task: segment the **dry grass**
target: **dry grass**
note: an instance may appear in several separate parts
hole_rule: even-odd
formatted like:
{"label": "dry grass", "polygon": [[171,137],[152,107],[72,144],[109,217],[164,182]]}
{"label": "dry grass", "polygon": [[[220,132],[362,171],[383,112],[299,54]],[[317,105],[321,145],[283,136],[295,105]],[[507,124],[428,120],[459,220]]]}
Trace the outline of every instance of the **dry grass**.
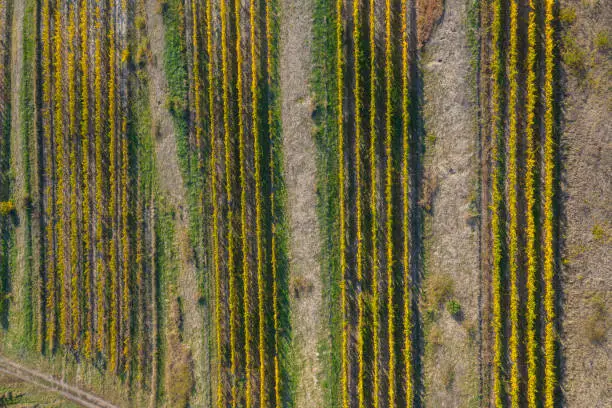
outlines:
{"label": "dry grass", "polygon": [[607,336],[607,332],[609,328],[608,313],[607,307],[604,300],[598,294],[590,300],[590,312],[584,324],[584,332],[589,340],[592,344],[600,345],[605,343]]}
{"label": "dry grass", "polygon": [[425,289],[428,303],[431,307],[436,308],[440,307],[441,305],[450,300],[454,292],[454,283],[448,275],[440,273],[437,273],[430,276],[427,281]]}
{"label": "dry grass", "polygon": [[444,10],[444,0],[417,0],[417,36],[419,48],[423,46],[429,39],[435,27],[442,17]]}
{"label": "dry grass", "polygon": [[[169,357],[166,363],[166,391],[168,406],[180,408],[188,407],[190,395],[194,386],[192,352],[182,341],[178,327],[172,327],[168,332],[168,345]],[[174,301],[170,313],[170,322],[177,322],[181,321],[180,312],[178,302]]]}
{"label": "dry grass", "polygon": [[433,210],[433,203],[439,184],[437,175],[433,174],[434,175],[425,176],[422,183],[422,188],[421,197],[419,201],[419,204],[423,210],[429,213]]}

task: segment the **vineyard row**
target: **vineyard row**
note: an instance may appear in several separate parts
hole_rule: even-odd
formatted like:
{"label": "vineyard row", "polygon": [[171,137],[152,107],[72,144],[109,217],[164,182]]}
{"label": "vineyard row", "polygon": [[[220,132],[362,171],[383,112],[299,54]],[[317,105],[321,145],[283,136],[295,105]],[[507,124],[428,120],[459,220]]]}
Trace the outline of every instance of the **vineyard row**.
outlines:
{"label": "vineyard row", "polygon": [[[558,146],[556,128],[557,112],[556,100],[557,62],[555,28],[555,0],[531,1],[526,5],[516,1],[496,0],[489,10],[483,3],[482,12],[491,11],[491,53],[489,62],[491,90],[491,226],[492,246],[491,250],[492,336],[493,403],[497,407],[537,406],[541,402],[547,407],[558,406],[557,388],[556,273],[556,235],[557,215],[555,206],[558,176],[556,167]],[[520,46],[523,42],[527,44],[527,62],[519,60]],[[520,23],[520,15],[525,6],[528,13],[528,25],[523,28]],[[522,377],[522,367],[526,367],[527,378]]]}

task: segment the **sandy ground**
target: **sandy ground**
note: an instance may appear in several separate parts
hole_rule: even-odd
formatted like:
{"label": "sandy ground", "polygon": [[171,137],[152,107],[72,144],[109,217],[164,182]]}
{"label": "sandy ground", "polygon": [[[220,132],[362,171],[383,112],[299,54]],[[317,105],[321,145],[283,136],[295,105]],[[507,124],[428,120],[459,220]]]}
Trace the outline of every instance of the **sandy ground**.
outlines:
{"label": "sandy ground", "polygon": [[452,297],[460,303],[464,316],[463,322],[455,321],[443,306],[438,313],[439,317],[426,337],[426,353],[424,359],[425,406],[440,407],[468,407],[475,403],[478,391],[478,347],[471,337],[478,326],[479,261],[478,254],[478,237],[476,225],[469,225],[470,202],[477,188],[477,170],[478,154],[475,107],[472,102],[474,91],[470,79],[470,52],[467,41],[466,24],[468,2],[464,0],[448,0],[442,22],[435,30],[423,53],[422,66],[424,81],[424,109],[426,138],[425,179],[438,181],[432,204],[432,214],[426,217],[425,248],[425,288],[429,277],[435,274],[443,274],[453,282],[454,290]]}
{"label": "sandy ground", "polygon": [[308,288],[295,297],[295,291],[291,290],[291,323],[294,335],[297,365],[297,387],[295,399],[295,407],[323,407],[320,379],[321,369],[317,348],[322,331],[322,285],[320,277],[320,237],[316,207],[316,149],[311,118],[312,103],[309,95],[310,63],[311,54],[310,50],[313,0],[281,0],[281,42],[280,71],[282,94],[282,113],[285,165],[285,177],[288,193],[288,216],[290,227],[289,255],[292,287]]}
{"label": "sandy ground", "polygon": [[[612,273],[612,182],[612,133],[611,116],[612,98],[609,91],[610,56],[595,50],[594,39],[598,33],[609,29],[612,18],[612,9],[596,2],[561,1],[561,7],[574,7],[578,19],[567,31],[586,54],[587,71],[586,81],[581,84],[569,73],[565,92],[565,126],[562,137],[561,146],[565,154],[563,184],[565,223],[562,233],[565,238],[565,249],[562,253],[562,292],[564,298],[561,336],[564,358],[562,387],[567,407],[612,407],[612,390],[610,386],[611,360],[612,351],[610,343],[610,306],[612,291],[611,277]],[[589,340],[591,321],[597,321],[604,331],[604,338],[597,345]],[[598,304],[604,308],[604,316],[597,317]]]}
{"label": "sandy ground", "polygon": [[178,162],[175,131],[171,115],[164,103],[168,94],[168,87],[163,66],[164,36],[164,25],[158,0],[146,0],[145,5],[147,17],[147,26],[153,60],[148,64],[150,95],[150,105],[153,121],[154,138],[156,157],[157,180],[162,194],[168,199],[168,203],[176,209],[177,213],[175,220],[175,237],[179,260],[178,295],[183,299],[184,315],[184,339],[193,353],[194,375],[196,386],[191,403],[200,406],[205,406],[207,384],[209,384],[207,358],[205,352],[208,341],[202,310],[198,308],[199,288],[196,269],[190,255],[190,248],[188,235],[189,219],[187,201],[187,192],[183,184]]}

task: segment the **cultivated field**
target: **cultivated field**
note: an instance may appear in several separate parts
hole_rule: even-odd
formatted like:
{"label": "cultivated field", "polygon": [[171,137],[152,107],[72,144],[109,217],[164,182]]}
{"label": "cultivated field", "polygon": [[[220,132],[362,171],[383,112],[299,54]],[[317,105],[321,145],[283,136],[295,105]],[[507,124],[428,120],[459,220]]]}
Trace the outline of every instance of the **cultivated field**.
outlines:
{"label": "cultivated field", "polygon": [[610,156],[609,130],[610,12],[602,2],[563,0],[307,0],[0,0],[0,372],[12,379],[0,383],[0,403],[143,407],[335,407],[339,408],[448,407],[547,407],[609,406],[609,341]]}

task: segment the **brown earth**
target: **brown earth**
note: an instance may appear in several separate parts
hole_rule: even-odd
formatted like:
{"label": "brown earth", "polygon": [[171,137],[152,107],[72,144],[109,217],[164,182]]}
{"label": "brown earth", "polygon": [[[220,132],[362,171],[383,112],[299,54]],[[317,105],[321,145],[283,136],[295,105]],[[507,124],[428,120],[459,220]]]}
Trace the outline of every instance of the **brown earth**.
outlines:
{"label": "brown earth", "polygon": [[[431,192],[431,209],[425,219],[425,290],[421,313],[430,321],[425,323],[424,383],[425,390],[424,405],[434,407],[467,407],[478,406],[479,376],[478,322],[479,318],[479,235],[475,218],[478,178],[478,156],[476,107],[474,103],[475,88],[471,79],[470,54],[467,37],[467,2],[459,0],[447,0],[443,18],[433,32],[422,53],[422,67],[424,88],[425,154],[425,184]],[[446,304],[450,299],[460,303],[462,313],[454,319],[446,309]]]}
{"label": "brown earth", "polygon": [[575,11],[576,20],[564,19],[566,39],[563,54],[568,64],[564,64],[567,80],[565,86],[563,132],[560,146],[564,155],[562,174],[562,245],[561,291],[563,299],[561,321],[561,340],[564,359],[562,366],[562,389],[566,407],[612,407],[612,390],[610,382],[612,348],[610,342],[610,315],[612,263],[612,141],[610,79],[611,65],[609,43],[607,49],[595,40],[603,35],[609,39],[612,20],[612,10],[605,2],[565,0],[561,2],[561,15]]}
{"label": "brown earth", "polygon": [[297,370],[296,377],[297,383],[295,407],[323,407],[321,380],[322,371],[317,348],[323,332],[322,313],[322,287],[320,265],[320,244],[321,240],[316,209],[317,202],[316,187],[316,150],[311,117],[312,105],[309,86],[311,63],[310,42],[311,41],[313,0],[281,0],[280,5],[282,18],[281,23],[280,71],[285,167],[285,178],[288,194],[287,210],[290,229],[289,254],[291,273],[291,321],[294,337],[294,347]]}
{"label": "brown earth", "polygon": [[[419,48],[428,42],[437,24],[444,14],[445,2],[444,0],[416,0],[417,16],[417,36]],[[448,2],[448,7],[451,7],[451,1]]]}

